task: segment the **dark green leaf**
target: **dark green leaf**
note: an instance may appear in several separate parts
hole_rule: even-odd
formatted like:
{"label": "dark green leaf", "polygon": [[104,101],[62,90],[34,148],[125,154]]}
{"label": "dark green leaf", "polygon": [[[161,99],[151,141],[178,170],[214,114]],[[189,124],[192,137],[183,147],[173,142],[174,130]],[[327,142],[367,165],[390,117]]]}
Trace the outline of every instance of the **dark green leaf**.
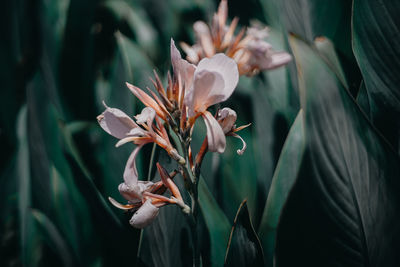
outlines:
{"label": "dark green leaf", "polygon": [[275,260],[277,266],[399,266],[400,262],[398,251],[400,243],[400,228],[398,223],[400,211],[400,167],[398,155],[380,138],[348,92],[341,85],[335,76],[319,57],[316,52],[305,43],[293,37],[291,41],[297,65],[301,72],[299,77],[305,115],[306,150],[298,178],[284,207],[278,227]]}
{"label": "dark green leaf", "polygon": [[225,259],[225,266],[256,266],[264,266],[264,258],[262,249],[260,241],[257,236],[252,225],[247,206],[247,200],[243,201],[238,210],[237,214],[235,218],[230,237]]}
{"label": "dark green leaf", "polygon": [[205,181],[201,178],[199,182],[199,204],[210,236],[211,250],[211,262],[212,266],[221,266],[224,260],[224,255],[228,242],[230,227],[230,225],[227,218],[223,212],[220,208],[209,190]]}
{"label": "dark green leaf", "polygon": [[300,164],[303,156],[305,143],[303,111],[301,110],[298,114],[296,119],[290,130],[286,141],[284,145],[276,168],[272,180],[272,182],[266,203],[263,216],[258,230],[261,242],[264,250],[265,262],[269,264],[267,265],[272,267],[272,263],[275,246],[276,229],[283,206],[296,179],[298,174]]}
{"label": "dark green leaf", "polygon": [[380,130],[397,151],[399,145],[400,123],[400,91],[399,87],[400,81],[400,21],[398,15],[400,11],[400,2],[389,0],[378,1],[368,0],[355,0],[353,8],[353,49],[362,73],[366,88],[369,96],[372,116],[374,125]]}
{"label": "dark green leaf", "polygon": [[49,247],[54,250],[54,253],[58,255],[62,260],[64,266],[75,266],[74,262],[75,260],[66,242],[54,223],[44,214],[38,210],[31,210],[32,214],[38,225],[38,229],[42,235],[45,241],[47,242]]}

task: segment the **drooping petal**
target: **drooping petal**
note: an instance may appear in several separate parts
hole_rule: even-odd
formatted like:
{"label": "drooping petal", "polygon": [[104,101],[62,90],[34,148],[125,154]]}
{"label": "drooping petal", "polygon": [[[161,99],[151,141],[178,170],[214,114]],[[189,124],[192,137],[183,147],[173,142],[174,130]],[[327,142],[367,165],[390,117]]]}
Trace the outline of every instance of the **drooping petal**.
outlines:
{"label": "drooping petal", "polygon": [[180,76],[183,80],[185,84],[185,87],[190,87],[191,84],[193,80],[193,76],[196,68],[196,66],[183,59],[182,59],[181,55],[179,51],[176,47],[173,39],[171,37],[171,45],[170,49],[171,57],[171,61],[173,68],[174,72],[174,76],[177,78]]}
{"label": "drooping petal", "polygon": [[234,127],[237,117],[237,115],[235,111],[229,108],[224,108],[218,111],[217,120],[218,121],[222,128],[224,133],[226,134],[231,131]]}
{"label": "drooping petal", "polygon": [[127,115],[122,111],[116,108],[110,108],[106,106],[106,110],[102,114],[97,117],[97,119],[100,125],[106,132],[115,137],[119,139],[126,137],[126,135],[132,128],[138,127],[134,121]]}
{"label": "drooping petal", "polygon": [[[239,77],[238,68],[236,62],[232,59],[221,53],[219,53],[209,59],[205,58],[200,61],[198,65],[194,75],[194,79],[196,80],[197,76],[205,71],[218,73],[223,80],[224,86],[220,87],[216,86],[213,86],[213,90],[209,91],[207,104],[210,106],[215,104],[226,100],[230,97],[234,90],[238,82]],[[196,88],[194,85],[193,91],[201,90],[204,88]]]}
{"label": "drooping petal", "polygon": [[138,173],[135,160],[138,154],[138,153],[142,147],[143,146],[137,146],[133,151],[130,156],[126,164],[123,176],[125,184],[132,188],[137,185],[138,181]]}
{"label": "drooping petal", "polygon": [[130,221],[131,225],[136,228],[141,229],[149,225],[155,219],[159,212],[159,208],[153,205],[151,199],[148,199],[133,215]]}
{"label": "drooping petal", "polygon": [[220,125],[217,120],[213,117],[211,113],[207,111],[203,112],[203,116],[207,129],[208,149],[213,152],[223,153],[225,149],[226,145],[226,142],[225,135]]}
{"label": "drooping petal", "polygon": [[129,210],[136,207],[134,206],[136,205],[130,204],[125,205],[120,203],[113,199],[113,198],[110,197],[108,198],[111,204],[120,209],[125,210]]}

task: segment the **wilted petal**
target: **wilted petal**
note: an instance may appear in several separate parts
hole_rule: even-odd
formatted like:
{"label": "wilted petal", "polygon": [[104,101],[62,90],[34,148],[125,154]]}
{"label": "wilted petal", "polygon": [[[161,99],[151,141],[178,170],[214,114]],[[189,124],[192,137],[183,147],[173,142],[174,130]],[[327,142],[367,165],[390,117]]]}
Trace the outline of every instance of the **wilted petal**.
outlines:
{"label": "wilted petal", "polygon": [[147,123],[149,127],[152,123],[154,119],[156,114],[155,110],[151,107],[145,107],[141,112],[141,113],[135,116],[136,122],[140,124],[143,123]]}
{"label": "wilted petal", "polygon": [[[209,59],[205,58],[200,61],[194,75],[194,79],[196,80],[196,76],[206,71],[219,74],[218,77],[220,76],[223,80],[224,86],[220,87],[220,82],[216,85],[209,91],[207,105],[210,106],[228,99],[233,92],[238,82],[239,75],[237,66],[236,62],[232,59],[221,53],[216,55]],[[204,88],[193,88],[193,91],[202,90]]]}
{"label": "wilted petal", "polygon": [[242,155],[245,151],[247,147],[247,145],[243,138],[237,134],[236,133],[232,133],[231,136],[235,137],[241,140],[242,142],[242,149],[238,149],[237,152],[238,155]]}
{"label": "wilted petal", "polygon": [[223,153],[225,149],[226,145],[226,142],[225,135],[222,129],[217,120],[213,117],[211,113],[207,111],[203,112],[203,116],[207,129],[208,149],[213,152]]}
{"label": "wilted petal", "polygon": [[171,45],[170,49],[171,57],[171,61],[173,68],[174,72],[174,76],[177,77],[180,75],[184,82],[186,87],[190,87],[191,84],[193,80],[193,76],[196,68],[197,67],[192,64],[183,59],[182,59],[181,55],[179,51],[176,47],[173,39],[171,37]]}
{"label": "wilted petal", "polygon": [[100,125],[106,132],[115,137],[119,139],[124,138],[129,131],[137,126],[136,124],[130,117],[120,110],[115,108],[110,108],[106,106],[106,110],[102,114],[97,117],[97,119]]}
{"label": "wilted petal", "polygon": [[136,228],[141,229],[147,226],[155,219],[159,212],[159,208],[153,205],[151,199],[148,199],[133,215],[130,221],[131,225]]}
{"label": "wilted petal", "polygon": [[138,182],[138,174],[135,161],[136,157],[137,157],[138,153],[142,147],[143,146],[137,146],[131,154],[126,164],[126,165],[123,176],[125,184],[129,186],[130,187],[134,187]]}
{"label": "wilted petal", "polygon": [[129,186],[125,183],[121,183],[118,187],[118,189],[122,196],[127,200],[132,203],[142,202],[141,201],[143,192],[144,192],[154,185],[154,183],[149,181],[137,181],[139,182],[135,185]]}
{"label": "wilted petal", "polygon": [[235,111],[229,108],[224,108],[218,111],[217,120],[218,121],[222,128],[224,133],[226,134],[232,130],[234,126],[237,119],[237,115]]}

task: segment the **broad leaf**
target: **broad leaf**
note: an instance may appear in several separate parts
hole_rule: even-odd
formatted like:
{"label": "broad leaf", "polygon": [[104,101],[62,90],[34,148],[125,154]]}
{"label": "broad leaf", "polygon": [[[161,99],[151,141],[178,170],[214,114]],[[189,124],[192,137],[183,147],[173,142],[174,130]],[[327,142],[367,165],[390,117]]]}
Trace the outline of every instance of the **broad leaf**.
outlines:
{"label": "broad leaf", "polygon": [[365,0],[355,0],[353,8],[353,49],[362,73],[367,91],[370,96],[370,101],[373,122],[395,148],[398,150],[400,129],[400,90],[399,86],[400,82],[400,31],[399,27],[400,21],[398,15],[400,11],[400,2],[388,0],[381,1]]}
{"label": "broad leaf", "polygon": [[280,215],[284,204],[295,181],[296,180],[304,152],[305,141],[303,112],[301,110],[298,114],[296,119],[290,130],[289,134],[283,148],[276,168],[274,174],[265,207],[262,219],[258,230],[260,239],[264,250],[265,262],[272,266],[272,262],[275,246],[276,229],[278,224]]}
{"label": "broad leaf", "polygon": [[284,207],[278,227],[275,266],[399,266],[400,258],[398,251],[400,243],[400,227],[397,222],[400,218],[400,166],[398,156],[385,141],[380,138],[348,92],[344,89],[330,70],[318,56],[315,51],[302,41],[292,37],[291,42],[298,67],[301,71],[299,78],[301,86],[302,103],[305,114],[306,151],[297,181]]}
{"label": "broad leaf", "polygon": [[241,204],[237,212],[234,222],[229,240],[228,247],[226,253],[225,262],[225,266],[238,266],[236,267],[245,266],[253,266],[255,267],[260,266],[264,266],[263,255],[261,244],[254,230],[249,214],[247,207],[247,202],[245,199]]}

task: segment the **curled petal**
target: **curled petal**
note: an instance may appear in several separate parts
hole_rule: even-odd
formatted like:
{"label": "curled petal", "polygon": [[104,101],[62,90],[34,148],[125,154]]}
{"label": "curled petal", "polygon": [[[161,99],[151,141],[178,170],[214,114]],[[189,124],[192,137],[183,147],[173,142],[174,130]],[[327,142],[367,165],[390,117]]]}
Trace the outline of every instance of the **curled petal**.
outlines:
{"label": "curled petal", "polygon": [[154,221],[159,212],[159,208],[153,205],[151,199],[148,199],[133,215],[130,221],[131,225],[136,228],[141,229],[147,226]]}
{"label": "curled petal", "polygon": [[129,204],[125,205],[121,204],[112,198],[110,197],[108,198],[111,204],[120,209],[125,210],[129,210],[136,207],[135,205],[131,204]]}
{"label": "curled petal", "polygon": [[208,149],[213,152],[223,153],[225,149],[226,145],[226,142],[225,135],[220,125],[216,119],[214,118],[210,112],[207,111],[203,113],[203,116],[207,129]]}
{"label": "curled petal", "polygon": [[237,117],[237,115],[235,111],[229,108],[224,108],[218,111],[217,120],[218,121],[222,128],[224,133],[226,134],[231,131],[234,127]]}
{"label": "curled petal", "polygon": [[230,134],[230,135],[241,140],[243,145],[242,148],[237,150],[237,154],[240,155],[242,155],[245,151],[247,147],[247,145],[243,138],[237,134],[235,133],[234,133]]}
{"label": "curled petal", "polygon": [[136,166],[135,160],[138,154],[138,153],[142,147],[143,146],[137,146],[131,154],[126,164],[123,176],[125,184],[132,188],[137,185],[138,181],[138,174]]}
{"label": "curled petal", "polygon": [[126,137],[126,135],[132,128],[138,127],[134,121],[130,117],[120,110],[115,108],[110,108],[106,106],[106,110],[102,114],[97,117],[97,119],[100,125],[106,132],[115,137],[119,139]]}
{"label": "curled petal", "polygon": [[156,114],[155,110],[151,107],[145,107],[141,112],[141,113],[135,116],[136,122],[140,124],[145,123],[150,127],[153,122],[154,118],[155,118]]}

